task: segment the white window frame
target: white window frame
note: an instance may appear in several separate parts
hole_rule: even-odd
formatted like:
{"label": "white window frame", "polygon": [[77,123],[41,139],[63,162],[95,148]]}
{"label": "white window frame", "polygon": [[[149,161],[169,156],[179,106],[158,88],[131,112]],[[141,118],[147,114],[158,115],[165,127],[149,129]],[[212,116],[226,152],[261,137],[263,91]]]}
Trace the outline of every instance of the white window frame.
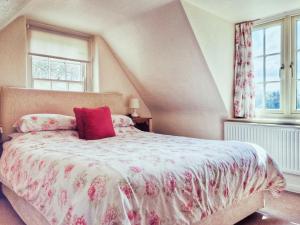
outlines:
{"label": "white window frame", "polygon": [[[282,23],[282,39],[281,37],[282,45],[282,64],[284,65],[284,69],[281,70],[281,90],[280,97],[281,95],[280,103],[281,109],[279,110],[265,109],[261,110],[256,108],[256,117],[279,118],[289,118],[291,119],[300,117],[300,110],[296,110],[296,89],[297,85],[296,80],[296,51],[295,53],[296,45],[296,20],[300,20],[300,16],[299,14],[295,16],[293,15],[287,15],[276,18],[273,18],[269,20],[265,20],[261,22],[256,22],[254,29],[266,28],[275,24]],[[291,66],[292,61],[294,66],[292,68]]]}
{"label": "white window frame", "polygon": [[300,15],[296,16],[291,17],[291,23],[293,28],[291,31],[291,61],[293,64],[292,68],[290,68],[291,72],[291,91],[292,89],[291,98],[291,112],[293,115],[300,116],[300,109],[297,110],[297,49],[296,51],[297,45],[297,40],[296,36],[297,32],[297,21],[300,21]]}
{"label": "white window frame", "polygon": [[[83,91],[81,92],[86,92],[87,90],[87,69],[89,62],[90,61],[84,61],[74,60],[67,58],[56,57],[47,55],[37,54],[28,53],[29,63],[30,67],[29,65],[28,71],[30,71],[30,83],[29,83],[31,88],[34,88],[33,83],[34,85],[34,80],[49,81],[51,86],[51,89],[48,90],[54,90],[56,89],[52,89],[52,83],[55,82],[63,82],[67,84],[68,88],[69,89],[65,91],[70,91],[69,88],[69,84],[72,83],[81,83],[83,86]],[[78,62],[81,63],[81,71],[84,75],[82,74],[83,78],[84,77],[83,81],[62,80],[57,79],[53,79],[49,78],[49,79],[38,78],[34,78],[32,74],[32,57],[35,56],[43,57],[49,60],[58,59],[68,61]],[[49,67],[49,71],[50,69],[50,64],[48,61]],[[82,64],[85,64],[85,66],[83,65]],[[49,73],[50,75],[50,70]]]}
{"label": "white window frame", "polygon": [[[284,93],[285,88],[282,81],[283,77],[281,69],[280,72],[280,86],[281,90],[280,95],[280,109],[265,109],[267,108],[261,109],[256,109],[256,115],[279,114],[283,114],[284,112]],[[283,20],[277,20],[266,24],[262,24],[257,26],[255,26],[254,30],[266,29],[270,27],[275,25],[280,24],[282,28],[281,33],[281,64],[283,64],[285,51],[284,53],[284,41],[285,39],[283,33],[284,35],[284,24]],[[264,61],[263,65],[264,77],[264,92],[267,84],[265,75],[266,70],[265,65],[266,67],[266,57],[269,56],[276,55],[274,54],[276,53],[272,54],[265,55],[265,47],[266,37],[264,33],[264,44],[263,55],[257,57],[263,57],[263,61]],[[264,94],[264,102],[265,104],[265,99],[266,97]]]}
{"label": "white window frame", "polygon": [[[60,35],[67,36],[71,36],[84,39],[88,41],[88,50],[89,60],[79,60],[68,58],[58,57],[49,55],[41,54],[37,54],[31,53],[27,50],[27,87],[33,88],[33,80],[41,80],[50,81],[52,86],[52,81],[61,81],[59,80],[43,79],[39,79],[33,78],[32,71],[32,56],[36,56],[45,57],[51,59],[57,59],[78,62],[86,64],[85,69],[85,75],[83,83],[84,85],[84,89],[82,92],[93,92],[93,86],[92,82],[93,78],[92,69],[92,62],[91,39],[91,35],[86,34],[79,32],[46,24],[44,24],[31,20],[27,20],[27,29],[34,29],[41,30],[46,32],[50,32],[56,33]],[[27,32],[27,47],[30,43],[30,32]],[[65,80],[61,82],[75,83],[79,82],[69,80]],[[52,89],[48,90],[56,91]],[[65,90],[68,92],[70,90]]]}

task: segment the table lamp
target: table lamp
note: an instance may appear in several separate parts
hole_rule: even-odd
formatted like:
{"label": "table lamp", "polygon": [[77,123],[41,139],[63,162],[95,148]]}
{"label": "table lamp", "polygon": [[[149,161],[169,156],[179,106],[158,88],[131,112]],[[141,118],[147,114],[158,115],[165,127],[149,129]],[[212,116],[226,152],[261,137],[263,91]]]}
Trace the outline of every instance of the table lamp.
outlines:
{"label": "table lamp", "polygon": [[129,108],[133,110],[131,114],[132,117],[137,117],[139,116],[137,112],[137,109],[140,107],[139,100],[138,98],[132,98],[130,99]]}

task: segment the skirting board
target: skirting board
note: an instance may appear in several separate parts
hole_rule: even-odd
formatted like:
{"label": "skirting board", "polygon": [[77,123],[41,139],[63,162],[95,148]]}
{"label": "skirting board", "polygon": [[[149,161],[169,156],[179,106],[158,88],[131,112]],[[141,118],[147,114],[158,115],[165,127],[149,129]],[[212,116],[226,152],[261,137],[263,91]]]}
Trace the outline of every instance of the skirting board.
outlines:
{"label": "skirting board", "polygon": [[284,173],[284,175],[286,179],[287,185],[286,190],[292,192],[296,193],[300,193],[300,176],[296,175],[288,174]]}

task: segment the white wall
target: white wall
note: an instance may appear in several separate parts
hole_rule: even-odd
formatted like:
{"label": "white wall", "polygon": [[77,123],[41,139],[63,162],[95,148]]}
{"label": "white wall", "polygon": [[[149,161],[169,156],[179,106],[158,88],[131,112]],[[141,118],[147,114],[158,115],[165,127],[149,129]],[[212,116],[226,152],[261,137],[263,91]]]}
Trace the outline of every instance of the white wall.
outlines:
{"label": "white wall", "polygon": [[233,96],[234,64],[234,24],[209,13],[203,10],[188,0],[181,0],[184,9],[203,54],[220,93],[223,101],[229,114],[232,115],[233,109]]}
{"label": "white wall", "polygon": [[152,116],[148,108],[145,104],[141,97],[132,84],[128,79],[127,75],[118,62],[109,46],[107,44],[100,36],[95,36],[94,40],[95,48],[95,61],[96,61],[95,65],[99,67],[98,69],[94,71],[94,85],[99,87],[101,92],[119,92],[123,94],[128,103],[131,97],[138,97],[140,100],[140,108],[138,111],[140,115],[145,116]]}

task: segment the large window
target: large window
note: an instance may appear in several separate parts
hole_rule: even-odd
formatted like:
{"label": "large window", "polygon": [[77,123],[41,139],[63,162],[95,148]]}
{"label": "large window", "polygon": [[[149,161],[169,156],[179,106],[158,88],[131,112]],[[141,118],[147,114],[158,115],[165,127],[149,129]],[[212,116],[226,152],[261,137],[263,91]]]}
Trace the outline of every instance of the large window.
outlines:
{"label": "large window", "polygon": [[296,61],[296,74],[295,78],[294,76],[292,77],[296,80],[295,84],[296,92],[296,100],[295,104],[296,106],[296,110],[300,110],[300,18],[298,17],[299,18],[295,18],[296,36],[295,40],[296,46],[296,51],[295,55]]}
{"label": "large window", "polygon": [[258,115],[273,115],[285,117],[294,117],[299,115],[300,111],[300,17],[288,17],[275,21],[258,25],[254,28],[252,36],[253,40],[254,73],[255,77],[256,93],[256,110]]}
{"label": "large window", "polygon": [[29,42],[29,73],[30,77],[29,82],[30,86],[37,89],[69,91],[85,91],[87,87],[88,67],[90,62],[89,55],[89,40],[86,38],[79,37],[72,35],[39,29],[31,26],[28,32]]}

